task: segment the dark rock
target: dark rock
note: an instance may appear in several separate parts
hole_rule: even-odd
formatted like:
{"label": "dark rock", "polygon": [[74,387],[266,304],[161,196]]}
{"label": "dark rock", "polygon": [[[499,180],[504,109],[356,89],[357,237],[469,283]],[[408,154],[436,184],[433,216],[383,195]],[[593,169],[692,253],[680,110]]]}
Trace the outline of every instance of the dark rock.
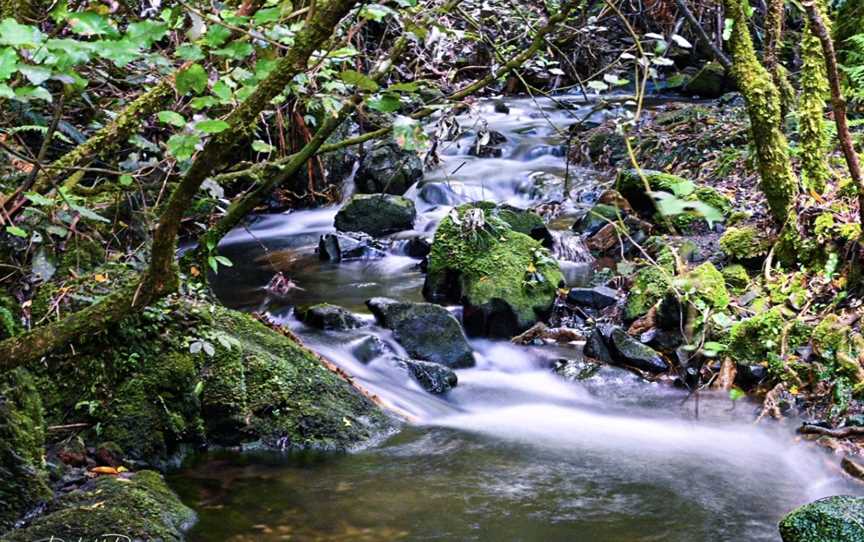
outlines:
{"label": "dark rock", "polygon": [[418,197],[422,200],[433,205],[443,205],[454,206],[465,202],[465,197],[455,192],[448,183],[440,182],[424,183],[419,190]]}
{"label": "dark rock", "polygon": [[370,259],[384,258],[387,254],[384,245],[367,234],[354,232],[345,232],[347,233],[327,234],[320,237],[318,248],[319,259],[323,261],[330,261],[335,263],[345,260]]}
{"label": "dark rock", "polygon": [[735,381],[737,385],[746,390],[753,388],[763,381],[769,375],[765,366],[753,364],[737,364],[737,369]]}
{"label": "dark rock", "polygon": [[615,328],[612,332],[610,337],[613,356],[617,362],[632,367],[652,373],[661,373],[667,371],[669,367],[668,363],[653,349],[641,343],[629,335],[622,328]]}
{"label": "dark rock", "polygon": [[597,233],[600,229],[609,224],[609,221],[617,221],[619,216],[623,217],[624,213],[616,207],[612,205],[602,204],[598,204],[593,207],[581,218],[575,222],[572,229],[587,236],[591,236]]}
{"label": "dark rock", "polygon": [[800,507],[788,514],[778,525],[783,542],[864,542],[864,498],[849,496],[833,496],[818,500]]}
{"label": "dark rock", "polygon": [[608,346],[614,326],[606,324],[599,324],[594,327],[586,340],[584,351],[585,355],[604,363],[615,363]]}
{"label": "dark rock", "polygon": [[496,100],[494,103],[494,111],[497,113],[506,114],[510,114],[510,109],[508,105],[504,101],[500,100]]}
{"label": "dark rock", "polygon": [[458,321],[445,308],[429,303],[405,303],[386,298],[374,298],[367,301],[367,305],[381,325],[393,331],[394,337],[412,357],[436,363],[452,368],[469,367],[474,365],[473,352]]}
{"label": "dark rock", "polygon": [[449,391],[457,385],[458,378],[455,372],[451,369],[440,364],[421,360],[406,359],[398,358],[398,363],[406,368],[412,376],[421,386],[425,390],[433,394],[443,394]]}
{"label": "dark rock", "polygon": [[323,303],[311,306],[298,308],[297,315],[300,320],[309,326],[324,330],[346,330],[358,328],[363,326],[363,321],[346,309],[332,305]]}
{"label": "dark rock", "polygon": [[368,363],[377,358],[393,353],[391,349],[382,339],[375,335],[369,335],[353,343],[350,350],[352,355],[359,361],[363,363]]}
{"label": "dark rock", "polygon": [[429,255],[431,248],[431,242],[427,239],[423,237],[414,237],[407,241],[404,248],[406,255],[415,258],[424,258]]}
{"label": "dark rock", "polygon": [[123,456],[123,451],[116,443],[110,442],[106,442],[100,444],[95,450],[94,456],[98,464],[102,466],[118,467],[124,465]]}
{"label": "dark rock", "polygon": [[567,300],[569,303],[581,306],[585,306],[597,309],[602,309],[616,304],[618,300],[617,291],[604,286],[598,286],[591,288],[573,288],[568,292]]}
{"label": "dark rock", "polygon": [[403,195],[413,184],[422,179],[423,173],[423,165],[418,155],[413,151],[405,150],[393,141],[385,141],[376,144],[363,160],[355,176],[355,184],[358,192],[367,194],[382,193],[397,195]]}
{"label": "dark rock", "polygon": [[683,87],[684,94],[698,96],[704,98],[717,98],[734,89],[735,86],[731,79],[726,76],[724,68],[719,64],[715,62],[709,62],[702,67]]}
{"label": "dark rock", "polygon": [[335,228],[340,231],[363,232],[376,237],[411,229],[416,217],[416,210],[412,201],[402,197],[383,194],[357,194],[350,199],[335,216]]}
{"label": "dark rock", "polygon": [[679,347],[684,342],[679,331],[668,331],[655,328],[653,328],[640,335],[639,340],[643,343],[648,345],[655,349],[663,351],[672,351]]}

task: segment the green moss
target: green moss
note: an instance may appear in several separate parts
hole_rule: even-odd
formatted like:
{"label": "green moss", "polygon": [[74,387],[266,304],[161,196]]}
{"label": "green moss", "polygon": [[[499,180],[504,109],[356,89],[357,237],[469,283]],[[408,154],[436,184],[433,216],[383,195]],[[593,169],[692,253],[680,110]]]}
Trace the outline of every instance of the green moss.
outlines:
{"label": "green moss", "polygon": [[691,302],[698,300],[701,304],[719,311],[726,309],[730,301],[723,276],[711,262],[705,262],[690,271],[675,281],[676,287],[687,295]]}
{"label": "green moss", "polygon": [[735,294],[743,293],[749,285],[751,280],[746,270],[742,265],[734,264],[725,267],[722,271],[722,274],[728,289]]}
{"label": "green moss", "polygon": [[864,499],[859,497],[843,496],[834,496],[821,499],[798,508],[786,516],[779,524],[780,533],[784,542],[864,542]]}
{"label": "green moss", "polygon": [[20,308],[18,302],[12,296],[0,291],[0,340],[11,337],[20,332],[22,328],[19,316]]}
{"label": "green moss", "polygon": [[744,211],[732,211],[729,215],[726,222],[727,227],[735,226],[746,221],[750,219],[751,213]]}
{"label": "green moss", "polygon": [[[781,350],[781,342],[785,328],[789,324],[778,307],[774,307],[764,312],[751,317],[734,325],[730,331],[729,354],[738,364],[755,364],[767,362],[778,358]],[[791,323],[786,335],[787,347],[787,353],[809,341],[810,329],[799,320]]]}
{"label": "green moss", "polygon": [[741,227],[731,227],[727,229],[719,239],[719,245],[724,254],[731,259],[739,261],[744,261],[764,256],[770,251],[770,241],[763,236],[761,231],[753,226],[743,226]]}
{"label": "green moss", "polygon": [[[494,217],[489,210],[484,209],[487,219],[487,229],[482,231],[465,232],[448,217],[441,222],[435,235],[430,254],[426,292],[440,292],[447,289],[446,283],[450,282],[454,275],[458,275],[459,291],[452,300],[456,302],[463,300],[474,307],[504,301],[514,310],[520,327],[528,327],[536,321],[538,313],[548,310],[556,294],[557,288],[563,277],[557,263],[539,243],[525,234],[514,231],[503,221],[495,222]],[[463,217],[469,206],[461,206],[458,211]]]}
{"label": "green moss", "polygon": [[43,461],[45,435],[41,400],[32,376],[24,369],[17,369],[0,376],[0,532],[12,527],[15,521],[40,502],[49,500],[51,496]]}
{"label": "green moss", "polygon": [[189,529],[195,521],[195,513],[180,502],[176,495],[169,489],[159,474],[152,471],[139,471],[135,475],[127,477],[106,476],[98,478],[80,490],[65,495],[52,505],[47,513],[37,518],[25,529],[9,532],[4,539],[13,542],[54,539],[75,540],[95,540],[104,537],[104,533],[118,533],[139,540],[183,541],[183,532]]}
{"label": "green moss", "polygon": [[105,249],[101,244],[93,240],[79,236],[75,236],[66,246],[57,269],[57,273],[62,277],[70,275],[76,276],[94,269],[105,262]]}
{"label": "green moss", "polygon": [[809,21],[805,19],[805,27],[801,44],[802,67],[800,77],[801,94],[798,105],[799,125],[803,179],[806,187],[819,194],[823,193],[830,177],[826,157],[829,152],[828,138],[825,129],[824,109],[825,100],[829,93],[828,82],[824,58],[820,41],[810,27]]}
{"label": "green moss", "polygon": [[634,276],[624,309],[624,319],[628,321],[633,320],[647,313],[663,296],[671,284],[671,274],[669,270],[664,268],[651,266],[640,269]]}

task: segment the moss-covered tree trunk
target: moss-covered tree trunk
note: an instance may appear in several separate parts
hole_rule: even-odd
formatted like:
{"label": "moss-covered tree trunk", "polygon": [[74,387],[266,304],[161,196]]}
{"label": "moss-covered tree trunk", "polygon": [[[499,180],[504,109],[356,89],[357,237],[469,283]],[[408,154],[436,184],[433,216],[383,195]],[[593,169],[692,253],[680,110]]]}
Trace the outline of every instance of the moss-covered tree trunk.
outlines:
{"label": "moss-covered tree trunk", "polygon": [[820,41],[807,20],[802,40],[801,53],[803,62],[800,78],[801,91],[798,109],[801,139],[803,180],[805,187],[819,194],[824,192],[829,175],[826,157],[828,152],[828,140],[824,124],[824,105],[829,92],[825,62]]}
{"label": "moss-covered tree trunk", "polygon": [[315,13],[296,36],[294,44],[266,79],[260,83],[254,93],[226,118],[229,128],[211,138],[196,156],[191,166],[171,195],[161,214],[154,236],[149,266],[140,280],[108,296],[92,306],[52,324],[41,327],[19,336],[0,342],[0,369],[10,369],[38,359],[46,353],[67,344],[73,339],[102,330],[106,326],[172,292],[178,287],[175,263],[176,242],[181,220],[199,189],[208,176],[224,167],[232,157],[231,149],[247,139],[248,132],[258,116],[298,73],[305,71],[309,57],[333,32],[337,24],[356,5],[356,0],[330,0],[316,3]]}
{"label": "moss-covered tree trunk", "polygon": [[787,139],[781,130],[782,110],[780,93],[773,81],[772,76],[758,60],[748,28],[748,21],[743,0],[723,0],[728,15],[735,22],[730,42],[733,55],[733,74],[745,99],[751,124],[751,131],[758,158],[758,167],[761,179],[761,188],[766,197],[771,214],[779,225],[784,225],[789,215],[790,209],[798,193],[798,181],[791,166]]}

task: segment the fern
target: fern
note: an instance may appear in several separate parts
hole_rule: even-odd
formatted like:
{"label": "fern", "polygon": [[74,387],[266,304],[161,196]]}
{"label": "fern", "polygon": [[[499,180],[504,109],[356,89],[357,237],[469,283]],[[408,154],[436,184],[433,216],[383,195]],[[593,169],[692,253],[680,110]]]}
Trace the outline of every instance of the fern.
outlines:
{"label": "fern", "polygon": [[845,60],[844,65],[840,67],[846,75],[848,82],[846,92],[850,101],[859,104],[864,103],[864,33],[860,33],[848,38],[845,42],[843,51]]}

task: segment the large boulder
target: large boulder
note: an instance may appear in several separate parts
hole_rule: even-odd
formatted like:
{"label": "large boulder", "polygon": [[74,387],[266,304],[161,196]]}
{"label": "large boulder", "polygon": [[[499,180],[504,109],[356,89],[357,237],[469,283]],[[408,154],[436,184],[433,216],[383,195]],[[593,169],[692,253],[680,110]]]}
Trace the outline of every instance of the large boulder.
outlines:
{"label": "large boulder", "polygon": [[16,521],[40,503],[50,500],[51,492],[47,484],[47,476],[43,464],[45,434],[40,396],[31,375],[23,369],[17,369],[0,377],[0,533],[12,527]]}
{"label": "large boulder", "polygon": [[363,326],[363,321],[349,311],[341,307],[325,303],[322,303],[311,306],[298,308],[297,313],[298,319],[310,326],[318,329],[343,331],[357,328]]}
{"label": "large boulder", "polygon": [[335,218],[335,226],[337,230],[345,232],[363,232],[375,237],[394,233],[412,228],[416,217],[416,211],[413,201],[403,197],[384,194],[356,194],[339,211]]}
{"label": "large boulder", "polygon": [[386,298],[374,298],[367,301],[367,305],[382,326],[392,330],[394,337],[405,349],[411,357],[440,364],[452,368],[469,367],[474,365],[473,352],[458,321],[445,308],[429,303],[405,303]]}
{"label": "large boulder", "polygon": [[[118,444],[127,458],[160,467],[191,446],[254,444],[275,448],[347,449],[392,428],[389,418],[341,377],[326,369],[317,357],[287,335],[274,330],[248,315],[196,300],[170,298],[105,330],[104,334],[73,344],[75,348],[54,354],[47,365],[37,364],[31,368],[38,380],[49,425],[83,422],[100,429],[81,432],[89,447],[105,440]],[[67,287],[77,295],[93,300],[93,278],[84,276],[79,283],[68,282]]]}
{"label": "large boulder", "polygon": [[47,512],[34,520],[26,528],[9,532],[2,537],[6,542],[28,542],[36,540],[113,540],[113,536],[105,533],[119,533],[116,539],[155,540],[166,542],[182,541],[184,532],[194,524],[196,517],[192,510],[180,502],[176,495],[169,489],[160,475],[153,471],[140,471],[133,475],[103,476],[89,482],[81,489],[64,495],[51,504]]}
{"label": "large boulder", "polygon": [[833,496],[824,498],[798,508],[786,516],[778,525],[783,542],[864,542],[864,498],[848,496]]}
{"label": "large boulder", "polygon": [[439,303],[459,303],[464,306],[463,321],[469,335],[511,337],[526,330],[548,313],[556,297],[559,285],[563,283],[563,276],[557,263],[538,241],[513,229],[490,209],[480,207],[462,206],[442,221],[436,232],[429,257],[428,272],[423,291],[425,299]]}
{"label": "large boulder", "polygon": [[422,179],[423,175],[423,163],[415,152],[403,149],[393,141],[383,141],[376,144],[364,158],[355,176],[355,183],[357,191],[361,193],[384,193],[398,195],[403,195],[413,184]]}

